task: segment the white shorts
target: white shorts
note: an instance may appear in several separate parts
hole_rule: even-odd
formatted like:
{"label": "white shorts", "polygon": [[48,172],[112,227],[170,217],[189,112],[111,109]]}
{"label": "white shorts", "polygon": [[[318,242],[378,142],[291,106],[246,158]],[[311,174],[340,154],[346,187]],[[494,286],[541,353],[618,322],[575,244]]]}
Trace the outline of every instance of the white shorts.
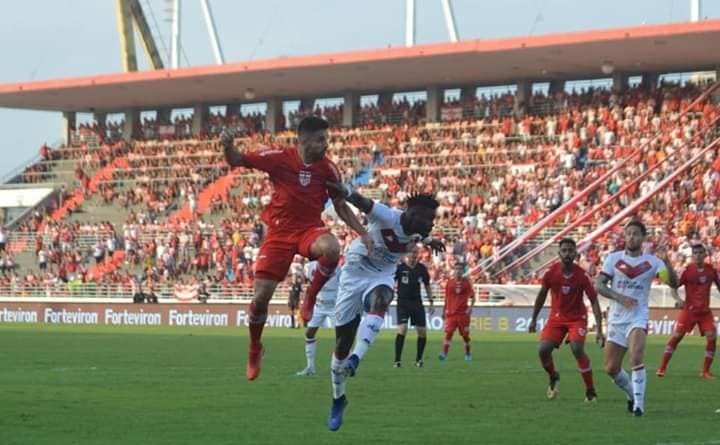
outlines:
{"label": "white shorts", "polygon": [[361,315],[364,309],[364,298],[379,286],[386,286],[393,290],[394,282],[394,275],[367,271],[355,268],[351,268],[346,265],[340,277],[340,284],[335,308],[336,326],[342,326],[347,324],[354,320],[358,315]]}
{"label": "white shorts", "polygon": [[334,306],[323,305],[316,303],[313,309],[313,314],[311,319],[307,325],[308,328],[333,327],[334,321]]}
{"label": "white shorts", "polygon": [[607,341],[611,342],[626,349],[628,345],[628,336],[633,329],[641,329],[647,332],[648,326],[648,321],[644,319],[639,319],[619,323],[610,321],[608,324]]}

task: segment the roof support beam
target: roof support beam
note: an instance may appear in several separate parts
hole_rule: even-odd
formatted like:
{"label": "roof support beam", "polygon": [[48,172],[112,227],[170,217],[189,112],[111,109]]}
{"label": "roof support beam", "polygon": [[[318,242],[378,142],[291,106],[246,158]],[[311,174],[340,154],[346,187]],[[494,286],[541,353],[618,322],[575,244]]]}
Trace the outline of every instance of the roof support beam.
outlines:
{"label": "roof support beam", "polygon": [[134,21],[136,27],[140,35],[140,39],[144,49],[149,64],[155,69],[163,69],[164,65],[153,36],[141,6],[138,0],[128,0]]}
{"label": "roof support beam", "polygon": [[118,32],[120,38],[121,54],[123,69],[126,72],[137,71],[137,61],[136,57],[134,39],[131,8],[129,2],[125,0],[116,0],[116,8]]}

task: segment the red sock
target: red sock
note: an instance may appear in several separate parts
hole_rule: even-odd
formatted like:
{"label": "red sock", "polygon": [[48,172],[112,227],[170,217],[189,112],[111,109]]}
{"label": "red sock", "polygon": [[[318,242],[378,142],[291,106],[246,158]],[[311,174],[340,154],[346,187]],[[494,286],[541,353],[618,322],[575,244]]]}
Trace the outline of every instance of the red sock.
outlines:
{"label": "red sock", "polygon": [[464,342],[464,347],[465,353],[466,355],[470,355],[470,337],[468,336],[463,336]]}
{"label": "red sock", "polygon": [[586,387],[586,389],[594,389],[594,385],[590,360],[586,354],[581,357],[575,359],[578,365],[578,369],[582,377]]}
{"label": "red sock", "polygon": [[676,348],[680,341],[680,339],[674,336],[672,336],[666,345],[665,351],[661,360],[660,367],[661,370],[665,370]]}
{"label": "red sock", "polygon": [[322,256],[317,259],[318,265],[314,272],[310,285],[308,286],[303,304],[303,314],[307,313],[311,310],[316,301],[316,296],[333,274],[338,264],[338,260],[331,261],[324,256]]}
{"label": "red sock", "polygon": [[549,355],[547,359],[543,360],[542,356],[540,359],[542,366],[550,377],[554,376],[556,373],[554,366],[552,355]]}
{"label": "red sock", "polygon": [[260,347],[260,341],[262,333],[267,317],[267,308],[265,311],[261,311],[256,308],[255,302],[251,302],[249,309],[249,319],[248,321],[251,347],[255,348]]}
{"label": "red sock", "polygon": [[712,340],[707,340],[705,357],[704,361],[703,372],[709,372],[711,367],[716,349],[716,340],[714,339]]}
{"label": "red sock", "polygon": [[446,356],[448,353],[451,342],[453,334],[452,333],[448,334],[446,332],[445,337],[443,344],[443,352]]}

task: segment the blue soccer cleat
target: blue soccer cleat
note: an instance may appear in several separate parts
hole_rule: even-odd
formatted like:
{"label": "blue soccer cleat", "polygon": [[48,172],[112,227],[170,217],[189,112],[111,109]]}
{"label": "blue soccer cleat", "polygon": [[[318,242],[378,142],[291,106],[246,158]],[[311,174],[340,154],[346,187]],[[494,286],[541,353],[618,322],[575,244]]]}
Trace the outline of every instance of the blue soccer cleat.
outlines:
{"label": "blue soccer cleat", "polygon": [[360,360],[358,356],[352,353],[347,359],[343,369],[344,374],[351,377],[355,376]]}
{"label": "blue soccer cleat", "polygon": [[467,361],[471,361],[472,359],[472,358],[471,354],[465,354],[464,356],[464,360]]}
{"label": "blue soccer cleat", "polygon": [[443,352],[441,352],[440,354],[439,352],[438,358],[441,362],[442,361],[446,360],[447,356],[447,354]]}
{"label": "blue soccer cleat", "polygon": [[330,413],[328,420],[328,427],[330,431],[337,431],[341,426],[343,422],[343,415],[345,407],[348,405],[348,401],[345,395],[344,395],[337,399],[333,399],[332,405]]}

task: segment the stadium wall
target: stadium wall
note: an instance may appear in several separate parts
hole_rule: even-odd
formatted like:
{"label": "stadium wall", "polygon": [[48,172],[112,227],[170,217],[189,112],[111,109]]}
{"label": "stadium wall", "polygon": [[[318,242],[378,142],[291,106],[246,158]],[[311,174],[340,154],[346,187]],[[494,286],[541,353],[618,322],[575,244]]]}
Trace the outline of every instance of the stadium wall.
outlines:
{"label": "stadium wall", "polygon": [[[170,326],[195,327],[246,327],[248,319],[248,304],[235,303],[203,304],[148,304],[114,303],[0,302],[0,323],[94,325]],[[471,331],[476,332],[511,332],[522,333],[526,332],[532,313],[532,307],[474,307],[471,318]],[[658,308],[650,311],[649,333],[655,335],[670,335],[673,330],[678,309]],[[271,304],[268,317],[267,327],[275,328],[290,327],[290,312],[285,304]],[[438,308],[435,313],[428,316],[428,329],[437,331],[445,328]],[[392,307],[385,319],[385,328],[394,328],[397,321],[395,307]],[[543,327],[547,313],[546,308],[538,319],[538,329]],[[716,316],[715,321],[720,329],[720,317]],[[595,321],[590,319],[591,329]]]}

